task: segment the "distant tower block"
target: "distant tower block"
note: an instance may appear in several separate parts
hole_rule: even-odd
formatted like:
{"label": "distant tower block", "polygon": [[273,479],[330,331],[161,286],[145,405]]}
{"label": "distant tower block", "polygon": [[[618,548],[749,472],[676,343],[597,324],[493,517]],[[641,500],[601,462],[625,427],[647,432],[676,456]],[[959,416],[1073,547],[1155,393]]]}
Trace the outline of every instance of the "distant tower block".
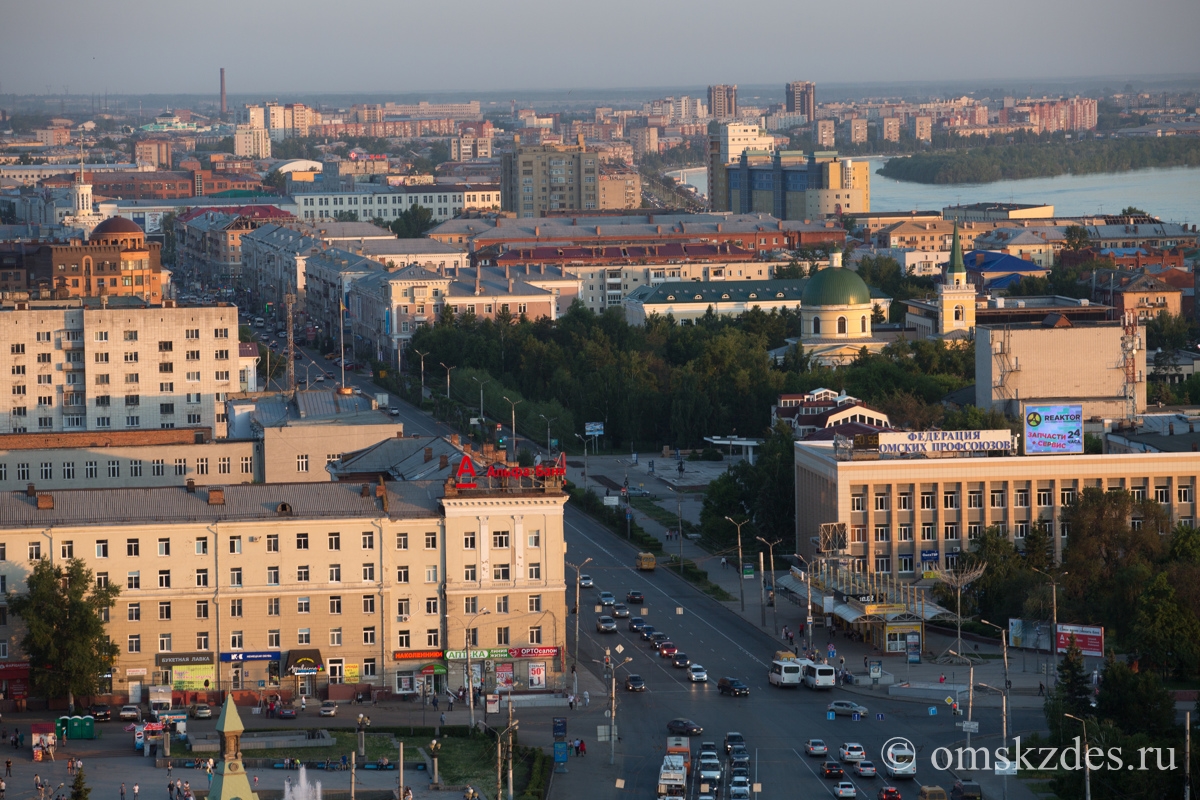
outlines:
{"label": "distant tower block", "polygon": [[220,113],[222,120],[226,116],[227,110],[226,93],[225,72],[225,68],[220,68]]}

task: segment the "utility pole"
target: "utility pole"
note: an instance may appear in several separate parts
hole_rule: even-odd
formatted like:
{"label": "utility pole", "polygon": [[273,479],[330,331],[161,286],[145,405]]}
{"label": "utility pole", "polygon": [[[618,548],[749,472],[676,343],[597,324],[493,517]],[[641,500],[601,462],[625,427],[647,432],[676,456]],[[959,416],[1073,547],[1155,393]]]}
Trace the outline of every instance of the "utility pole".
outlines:
{"label": "utility pole", "polygon": [[420,377],[421,381],[421,395],[420,399],[423,401],[425,385],[425,373],[424,358],[430,353],[418,351],[414,349],[413,352],[419,356],[420,360],[420,369],[421,373]]}
{"label": "utility pole", "polygon": [[[502,398],[509,403],[511,407],[511,421],[513,461],[517,461],[519,451],[517,441],[517,434],[515,426],[515,406],[524,400],[513,401],[506,396]],[[585,447],[585,490],[586,488],[586,445]]]}
{"label": "utility pole", "polygon": [[295,346],[293,326],[293,310],[296,299],[295,294],[287,293],[284,298],[286,306],[288,358],[286,373],[286,378],[289,392],[294,395],[296,388],[294,363],[295,365]]}
{"label": "utility pole", "polygon": [[[774,591],[775,565],[773,553],[773,548],[776,544],[780,544],[782,540],[767,541],[761,537],[757,537],[759,541],[768,546],[769,553],[770,569],[772,576],[772,591]],[[778,595],[776,594],[772,603],[772,612],[774,628],[777,631],[781,630],[778,624]],[[764,612],[764,627],[765,625],[765,610]]]}
{"label": "utility pole", "polygon": [[766,615],[765,610],[766,606],[764,557],[760,549],[758,556],[759,556],[760,597],[760,627],[766,627]]}
{"label": "utility pole", "polygon": [[[1057,641],[1057,577],[1032,567],[1030,568],[1049,579],[1052,587],[1052,629],[1050,639],[1050,659],[1053,666],[1053,685],[1057,685],[1058,664]],[[1062,573],[1059,577],[1068,573]]]}
{"label": "utility pole", "polygon": [[572,566],[576,571],[576,594],[574,635],[575,645],[574,649],[572,674],[574,683],[573,690],[574,695],[578,695],[578,680],[577,673],[579,642],[580,595],[580,575],[583,568],[593,559],[589,557],[583,561],[580,565],[575,566],[568,563],[568,566]]}
{"label": "utility pole", "polygon": [[740,523],[736,522],[728,516],[724,518],[735,525],[737,529],[738,567],[739,587],[741,611],[745,612],[744,585],[743,552],[742,548],[741,527],[750,520],[745,520]]}
{"label": "utility pole", "polygon": [[479,384],[480,394],[480,404],[479,423],[481,431],[481,442],[484,429],[484,387],[492,381],[480,381],[478,377],[472,376],[472,379]]}
{"label": "utility pole", "polygon": [[1190,800],[1190,754],[1191,738],[1190,711],[1185,712],[1185,751],[1184,768],[1185,772],[1184,793],[1184,800]]}
{"label": "utility pole", "polygon": [[446,371],[446,395],[447,399],[450,399],[450,372],[457,366],[448,366],[443,363],[445,362],[440,362],[440,364]]}
{"label": "utility pole", "polygon": [[551,424],[559,418],[548,418],[544,415],[539,415],[540,418],[546,421],[547,439],[547,457],[550,458],[552,454],[551,451]]}
{"label": "utility pole", "polygon": [[1063,716],[1081,722],[1083,735],[1083,746],[1085,773],[1085,800],[1091,800],[1090,777],[1090,765],[1086,756],[1088,751],[1088,747],[1086,729],[1086,720],[1068,713]]}
{"label": "utility pole", "polygon": [[[513,745],[512,743],[513,735],[516,725],[513,720],[513,713],[512,694],[510,690],[508,698],[508,710],[509,714],[508,735],[507,762],[507,800],[513,800],[514,794],[513,767]],[[499,790],[496,795],[499,796]]]}

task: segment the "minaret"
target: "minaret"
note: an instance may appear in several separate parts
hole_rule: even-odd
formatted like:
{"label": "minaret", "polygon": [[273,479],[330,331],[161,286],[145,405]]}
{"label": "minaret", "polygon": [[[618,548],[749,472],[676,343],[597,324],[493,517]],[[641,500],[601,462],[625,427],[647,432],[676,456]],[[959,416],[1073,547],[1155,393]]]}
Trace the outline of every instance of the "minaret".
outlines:
{"label": "minaret", "polygon": [[954,225],[951,252],[944,280],[938,287],[939,315],[939,334],[946,334],[956,331],[972,331],[975,326],[975,289],[969,282],[964,262],[957,221]]}
{"label": "minaret", "polygon": [[216,728],[220,739],[221,759],[216,768],[208,795],[209,800],[258,800],[257,794],[253,792],[242,762],[240,743],[244,729],[244,725],[232,699],[232,695],[227,695]]}

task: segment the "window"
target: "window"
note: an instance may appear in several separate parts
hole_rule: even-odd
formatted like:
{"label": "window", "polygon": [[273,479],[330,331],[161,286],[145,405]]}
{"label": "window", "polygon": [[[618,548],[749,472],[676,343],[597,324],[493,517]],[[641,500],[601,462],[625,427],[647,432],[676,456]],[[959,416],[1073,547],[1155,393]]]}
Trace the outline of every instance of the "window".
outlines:
{"label": "window", "polygon": [[297,566],[297,582],[308,582],[310,579],[310,573],[309,566],[305,565]]}
{"label": "window", "polygon": [[[373,626],[367,626],[362,629],[362,641],[363,645],[374,645],[376,642],[376,628]],[[477,644],[477,642],[473,642],[473,644]]]}
{"label": "window", "polygon": [[230,648],[233,650],[239,650],[243,648],[244,644],[243,631],[232,631],[230,635]]}
{"label": "window", "polygon": [[1130,495],[1135,502],[1141,502],[1145,500],[1145,487],[1132,487],[1130,490]]}
{"label": "window", "polygon": [[129,468],[131,477],[142,477],[142,460],[130,460]]}
{"label": "window", "polygon": [[1004,490],[992,490],[990,493],[990,508],[1005,508],[1005,494]]}
{"label": "window", "polygon": [[127,638],[127,652],[132,654],[141,653],[141,639],[139,634],[130,634]]}
{"label": "window", "polygon": [[66,541],[61,544],[60,549],[61,556],[64,560],[74,558],[73,541]]}
{"label": "window", "polygon": [[159,603],[159,612],[158,619],[162,621],[167,621],[171,620],[171,601],[164,601]]}
{"label": "window", "polygon": [[1069,505],[1075,501],[1075,488],[1063,488],[1060,493],[1060,504],[1064,506]]}
{"label": "window", "polygon": [[205,600],[196,601],[196,615],[197,619],[209,619],[209,601]]}
{"label": "window", "polygon": [[900,493],[898,496],[898,502],[897,506],[899,510],[912,510],[912,493]]}
{"label": "window", "polygon": [[200,382],[200,371],[187,371],[186,374],[186,382]]}
{"label": "window", "polygon": [[340,615],[342,612],[342,598],[339,596],[331,596],[329,599],[329,614],[336,614]]}
{"label": "window", "polygon": [[425,535],[425,549],[437,549],[437,532],[427,532]]}
{"label": "window", "polygon": [[267,616],[280,616],[280,598],[269,598],[267,602]]}
{"label": "window", "polygon": [[235,587],[240,587],[243,585],[242,578],[242,568],[231,568],[230,573],[230,586]]}
{"label": "window", "polygon": [[185,329],[185,339],[192,340],[199,340],[199,329]]}
{"label": "window", "polygon": [[[62,477],[66,480],[74,480],[75,476],[75,462],[64,462],[62,465]],[[3,480],[7,476],[0,475],[0,480]]]}
{"label": "window", "polygon": [[478,580],[477,573],[477,565],[472,564],[464,566],[464,581],[473,582]]}
{"label": "window", "polygon": [[229,539],[229,554],[241,554],[242,550],[242,536],[231,536]]}
{"label": "window", "polygon": [[1170,488],[1166,486],[1156,486],[1154,492],[1154,498],[1156,503],[1163,504],[1170,504]]}
{"label": "window", "polygon": [[539,626],[534,626],[529,628],[529,644],[542,644],[542,628]]}
{"label": "window", "polygon": [[267,639],[267,644],[268,648],[276,649],[280,647],[280,631],[277,629],[268,630]]}
{"label": "window", "polygon": [[889,496],[885,493],[876,493],[874,496],[874,509],[877,511],[887,511],[890,505],[889,500]]}
{"label": "window", "polygon": [[214,338],[220,339],[225,338],[225,339],[229,338],[229,328],[218,328],[214,330]]}
{"label": "window", "polygon": [[187,463],[186,458],[177,458],[174,462],[174,472],[175,476],[185,476],[187,471]]}
{"label": "window", "polygon": [[170,538],[159,538],[157,543],[158,547],[158,556],[170,556]]}
{"label": "window", "polygon": [[197,537],[195,544],[195,551],[196,555],[204,555],[208,554],[208,542],[207,537]]}
{"label": "window", "polygon": [[243,456],[241,459],[241,474],[252,474],[252,456]]}
{"label": "window", "polygon": [[1018,489],[1014,491],[1014,507],[1021,508],[1028,508],[1029,504],[1030,494],[1028,489]]}
{"label": "window", "polygon": [[309,549],[309,537],[307,533],[296,533],[296,549],[301,550],[305,550]]}
{"label": "window", "polygon": [[496,645],[508,645],[510,642],[510,629],[506,626],[496,628]]}
{"label": "window", "polygon": [[302,473],[307,473],[309,470],[309,459],[307,453],[302,455],[297,455],[296,459],[297,463],[297,472]]}
{"label": "window", "polygon": [[397,566],[396,578],[396,582],[399,583],[405,584],[409,583],[409,566]]}
{"label": "window", "polygon": [[891,560],[890,556],[884,555],[877,555],[875,558],[875,572],[890,573],[891,571]]}
{"label": "window", "polygon": [[852,526],[850,530],[850,543],[862,543],[866,542],[866,530],[865,526]]}
{"label": "window", "polygon": [[127,617],[128,621],[140,621],[141,617],[140,608],[140,603],[130,603],[127,607]]}
{"label": "window", "polygon": [[1014,538],[1023,539],[1027,536],[1029,529],[1029,524],[1026,522],[1019,522],[1014,525]]}
{"label": "window", "polygon": [[364,563],[362,566],[362,580],[366,582],[373,581],[375,580],[375,568],[373,563]]}
{"label": "window", "polygon": [[1039,489],[1037,492],[1037,504],[1041,507],[1046,507],[1052,505],[1052,491],[1048,489]]}
{"label": "window", "polygon": [[362,595],[362,610],[364,614],[375,614],[375,595]]}
{"label": "window", "polygon": [[943,493],[943,506],[947,509],[957,509],[959,506],[957,492],[947,491]]}
{"label": "window", "polygon": [[922,541],[936,541],[936,530],[934,525],[930,523],[922,524]]}
{"label": "window", "polygon": [[170,570],[158,570],[158,584],[159,588],[171,588],[171,575]]}
{"label": "window", "polygon": [[932,510],[936,508],[935,499],[935,494],[932,492],[922,492],[920,496],[921,510]]}
{"label": "window", "polygon": [[158,639],[158,648],[159,652],[172,652],[172,633],[160,632]]}
{"label": "window", "polygon": [[905,554],[898,557],[898,571],[901,573],[909,573],[913,572],[913,555],[909,554]]}
{"label": "window", "polygon": [[397,647],[402,648],[411,648],[411,634],[409,630],[399,630],[397,633]]}
{"label": "window", "polygon": [[533,549],[540,548],[540,530],[533,530],[529,532],[527,539],[529,548]]}
{"label": "window", "polygon": [[464,542],[463,546],[465,550],[472,550],[476,549],[476,534],[472,530],[464,534]]}
{"label": "window", "polygon": [[310,597],[297,597],[297,613],[305,614],[310,613],[311,608]]}
{"label": "window", "polygon": [[427,629],[426,636],[426,643],[428,647],[439,647],[440,638],[438,629]]}
{"label": "window", "polygon": [[199,568],[195,570],[195,585],[202,588],[209,586],[209,578],[208,569],[204,568]]}
{"label": "window", "polygon": [[40,542],[30,542],[28,545],[28,560],[39,560],[41,557],[41,546]]}
{"label": "window", "polygon": [[886,525],[876,525],[874,532],[874,541],[882,543],[889,542],[890,540],[890,528]]}
{"label": "window", "polygon": [[95,549],[97,558],[108,558],[108,540],[99,540],[96,542]]}
{"label": "window", "polygon": [[1179,486],[1177,489],[1177,502],[1182,503],[1189,503],[1193,502],[1193,486]]}
{"label": "window", "polygon": [[152,471],[152,476],[159,477],[164,476],[165,472],[165,461],[162,459],[155,459],[151,461]]}
{"label": "window", "polygon": [[541,567],[540,563],[530,563],[528,566],[528,578],[531,580],[541,580]]}
{"label": "window", "polygon": [[409,599],[399,599],[397,602],[397,613],[402,619],[399,621],[403,621],[407,619],[410,613],[410,606],[411,604]]}
{"label": "window", "polygon": [[911,525],[899,525],[897,529],[897,541],[913,541],[913,530]]}
{"label": "window", "polygon": [[408,550],[408,534],[402,532],[396,534],[396,549],[401,550]]}
{"label": "window", "polygon": [[438,614],[439,602],[438,597],[430,597],[425,599],[425,614],[434,615]]}
{"label": "window", "polygon": [[297,643],[301,645],[306,645],[311,644],[311,630],[308,628],[298,628]]}
{"label": "window", "polygon": [[340,564],[331,564],[329,567],[329,582],[341,582],[341,569]]}
{"label": "window", "polygon": [[279,585],[279,566],[269,566],[267,569],[267,579],[266,581],[268,585]]}
{"label": "window", "polygon": [[983,508],[983,495],[982,491],[973,491],[968,493],[968,508]]}
{"label": "window", "polygon": [[509,597],[505,595],[496,597],[496,613],[509,613]]}
{"label": "window", "polygon": [[542,612],[542,599],[541,595],[530,595],[528,598],[528,610],[531,612]]}
{"label": "window", "polygon": [[506,581],[510,580],[510,572],[508,564],[497,564],[493,566],[493,580],[498,581]]}
{"label": "window", "polygon": [[132,557],[136,557],[140,555],[140,539],[132,538],[127,540],[127,556]]}
{"label": "window", "polygon": [[361,670],[362,677],[377,677],[377,662],[375,658],[368,658],[363,660]]}
{"label": "window", "polygon": [[333,551],[340,550],[340,533],[336,532],[332,532],[328,534],[328,549]]}
{"label": "window", "polygon": [[342,630],[340,627],[330,629],[329,636],[329,642],[330,646],[338,647],[342,645]]}
{"label": "window", "polygon": [[367,550],[374,550],[374,543],[375,539],[373,531],[363,531],[361,537],[362,545],[362,549]]}
{"label": "window", "polygon": [[956,540],[960,539],[960,531],[958,523],[946,523],[944,527],[944,536],[947,541]]}
{"label": "window", "polygon": [[864,510],[864,495],[851,495],[851,512],[857,512]]}

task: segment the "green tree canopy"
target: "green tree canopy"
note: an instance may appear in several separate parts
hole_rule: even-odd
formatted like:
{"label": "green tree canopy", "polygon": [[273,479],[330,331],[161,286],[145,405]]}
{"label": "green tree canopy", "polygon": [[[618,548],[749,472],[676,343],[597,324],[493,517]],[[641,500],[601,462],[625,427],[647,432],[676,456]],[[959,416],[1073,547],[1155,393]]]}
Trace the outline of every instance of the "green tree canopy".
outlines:
{"label": "green tree canopy", "polygon": [[420,205],[412,205],[393,220],[390,227],[397,237],[403,239],[410,239],[421,238],[436,224],[433,219],[432,210]]}
{"label": "green tree canopy", "polygon": [[1065,238],[1065,244],[1067,248],[1073,251],[1077,251],[1089,246],[1091,240],[1085,227],[1077,225],[1067,226],[1064,232]]}

